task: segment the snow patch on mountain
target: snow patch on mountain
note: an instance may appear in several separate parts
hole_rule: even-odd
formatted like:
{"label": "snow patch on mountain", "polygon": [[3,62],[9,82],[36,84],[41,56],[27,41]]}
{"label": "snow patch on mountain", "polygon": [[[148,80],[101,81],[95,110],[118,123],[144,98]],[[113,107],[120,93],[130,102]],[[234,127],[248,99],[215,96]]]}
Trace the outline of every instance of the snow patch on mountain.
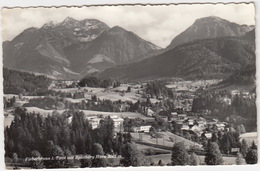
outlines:
{"label": "snow patch on mountain", "polygon": [[98,54],[96,55],[92,58],[92,59],[88,61],[88,64],[91,64],[103,62],[116,63],[108,57],[102,54]]}
{"label": "snow patch on mountain", "polygon": [[81,42],[88,42],[93,40],[97,38],[99,35],[91,34],[93,35],[88,35],[85,37],[80,37],[77,39]]}

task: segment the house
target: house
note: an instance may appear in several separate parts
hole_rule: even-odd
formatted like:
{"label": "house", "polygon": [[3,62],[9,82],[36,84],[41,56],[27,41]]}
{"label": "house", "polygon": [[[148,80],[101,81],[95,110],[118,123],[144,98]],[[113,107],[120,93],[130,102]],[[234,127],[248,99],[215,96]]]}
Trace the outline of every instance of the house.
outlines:
{"label": "house", "polygon": [[206,132],[205,135],[207,139],[210,139],[212,137],[212,133],[210,132]]}
{"label": "house", "polygon": [[177,112],[171,112],[171,115],[174,116],[178,116]]}
{"label": "house", "polygon": [[100,124],[100,122],[102,119],[103,118],[94,117],[96,118],[92,118],[89,120],[90,126],[91,124],[92,129],[98,128]]}
{"label": "house", "polygon": [[181,120],[183,120],[187,119],[187,115],[185,114],[178,114],[178,118]]}
{"label": "house", "polygon": [[146,115],[149,116],[154,116],[155,114],[155,112],[149,108],[146,110]]}
{"label": "house", "polygon": [[232,98],[237,95],[240,95],[240,91],[238,90],[232,90],[231,93]]}
{"label": "house", "polygon": [[150,131],[151,125],[140,125],[136,126],[133,126],[132,128],[133,132],[144,132],[148,133]]}
{"label": "house", "polygon": [[114,123],[114,127],[117,128],[118,128],[124,125],[123,124],[124,119],[119,117],[116,115],[112,116],[111,115],[111,119],[112,119]]}
{"label": "house", "polygon": [[232,100],[231,99],[227,97],[224,97],[220,99],[221,101],[222,102],[228,105],[231,105]]}
{"label": "house", "polygon": [[220,131],[224,131],[225,130],[225,126],[227,126],[223,123],[217,123],[216,125],[218,130]]}
{"label": "house", "polygon": [[194,125],[194,120],[192,119],[188,119],[188,125]]}
{"label": "house", "polygon": [[191,130],[199,135],[202,133],[203,129],[203,128],[197,125],[193,125],[190,129]]}

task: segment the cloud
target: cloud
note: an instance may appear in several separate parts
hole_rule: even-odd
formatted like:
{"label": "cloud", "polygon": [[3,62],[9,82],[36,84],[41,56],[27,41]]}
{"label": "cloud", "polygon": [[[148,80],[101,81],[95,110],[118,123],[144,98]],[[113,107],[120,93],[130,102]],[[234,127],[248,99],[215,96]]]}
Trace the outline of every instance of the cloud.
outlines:
{"label": "cloud", "polygon": [[217,16],[239,24],[246,24],[250,25],[255,24],[255,9],[253,3],[249,4],[242,3],[238,4],[202,4],[194,4],[170,5],[150,6],[152,5],[144,6],[104,6],[80,7],[40,8],[26,8],[2,9],[3,34],[3,40],[11,40],[25,29],[29,27],[40,27],[47,22],[54,21],[61,22],[68,16],[72,17],[78,20],[81,20],[87,18],[95,18],[105,23],[110,27],[117,25],[135,33],[141,37],[159,46],[164,47],[168,45],[174,37],[189,27],[198,18],[209,16]]}

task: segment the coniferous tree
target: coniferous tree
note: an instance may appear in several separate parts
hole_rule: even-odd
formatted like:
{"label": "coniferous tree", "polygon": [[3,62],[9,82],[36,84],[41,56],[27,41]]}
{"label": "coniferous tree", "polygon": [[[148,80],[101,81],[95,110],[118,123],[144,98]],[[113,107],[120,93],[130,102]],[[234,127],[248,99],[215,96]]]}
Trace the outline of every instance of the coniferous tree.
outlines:
{"label": "coniferous tree", "polygon": [[196,166],[200,164],[200,160],[198,156],[193,152],[190,156],[189,161],[189,165],[191,165]]}
{"label": "coniferous tree", "polygon": [[160,166],[164,166],[165,165],[162,160],[159,160],[158,165]]}
{"label": "coniferous tree", "polygon": [[207,147],[205,159],[205,163],[208,165],[219,165],[223,164],[222,154],[220,152],[219,147],[216,143],[212,142],[209,142]]}
{"label": "coniferous tree", "polygon": [[102,146],[100,144],[96,143],[93,144],[92,152],[92,156],[94,156],[94,159],[92,159],[91,166],[94,167],[106,167],[107,165],[107,160],[106,158],[102,158],[103,155],[104,157],[104,152]]}
{"label": "coniferous tree", "polygon": [[46,160],[44,161],[44,165],[48,168],[64,168],[65,166],[65,160],[61,159],[59,159],[59,157],[63,157],[65,156],[63,151],[60,146],[56,145],[54,145],[52,141],[48,141],[48,143],[46,145],[46,157],[50,157],[51,158],[50,160]]}
{"label": "coniferous tree", "polygon": [[245,139],[242,139],[242,141],[240,151],[243,157],[245,157],[247,152],[248,152],[248,148],[249,150],[248,145]]}
{"label": "coniferous tree", "polygon": [[187,165],[189,162],[189,156],[187,151],[185,147],[183,142],[179,142],[175,144],[172,149],[172,155],[171,159],[172,161],[172,165]]}
{"label": "coniferous tree", "polygon": [[250,149],[257,150],[257,147],[254,141],[252,141],[252,145],[251,145]]}
{"label": "coniferous tree", "polygon": [[[40,169],[44,167],[43,162],[42,160],[37,160],[33,161],[30,161],[30,166],[35,169]],[[41,157],[41,155],[37,150],[33,150],[31,153],[31,157]]]}
{"label": "coniferous tree", "polygon": [[124,166],[140,166],[147,165],[147,161],[145,157],[137,148],[136,144],[132,143],[126,143],[123,148],[122,151],[122,157],[123,157],[120,161],[120,163]]}
{"label": "coniferous tree", "polygon": [[249,164],[256,164],[258,160],[258,156],[257,151],[256,149],[250,149],[247,153],[245,159],[246,163]]}

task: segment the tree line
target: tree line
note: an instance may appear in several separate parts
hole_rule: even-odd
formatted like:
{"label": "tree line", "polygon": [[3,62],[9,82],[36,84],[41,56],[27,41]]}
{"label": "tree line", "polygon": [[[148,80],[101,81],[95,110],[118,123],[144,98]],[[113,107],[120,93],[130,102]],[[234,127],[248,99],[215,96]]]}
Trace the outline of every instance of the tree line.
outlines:
{"label": "tree line", "polygon": [[48,87],[51,83],[52,80],[49,78],[45,76],[41,75],[37,76],[33,74],[11,70],[7,69],[8,68],[3,68],[3,75],[4,81],[3,79],[4,90],[4,94],[18,94],[22,93],[24,95],[45,95],[48,91]]}
{"label": "tree line", "polygon": [[150,95],[153,99],[154,98],[158,99],[162,97],[166,97],[173,98],[174,96],[173,91],[171,89],[167,88],[164,82],[165,81],[159,80],[153,80],[155,81],[151,81],[146,84],[145,89],[146,94]]}
{"label": "tree line", "polygon": [[111,86],[115,87],[119,87],[121,83],[119,82],[121,81],[110,79],[110,78],[102,80],[96,77],[88,77],[88,76],[84,78],[80,80],[81,81],[77,84],[81,87],[96,87],[107,88]]}

